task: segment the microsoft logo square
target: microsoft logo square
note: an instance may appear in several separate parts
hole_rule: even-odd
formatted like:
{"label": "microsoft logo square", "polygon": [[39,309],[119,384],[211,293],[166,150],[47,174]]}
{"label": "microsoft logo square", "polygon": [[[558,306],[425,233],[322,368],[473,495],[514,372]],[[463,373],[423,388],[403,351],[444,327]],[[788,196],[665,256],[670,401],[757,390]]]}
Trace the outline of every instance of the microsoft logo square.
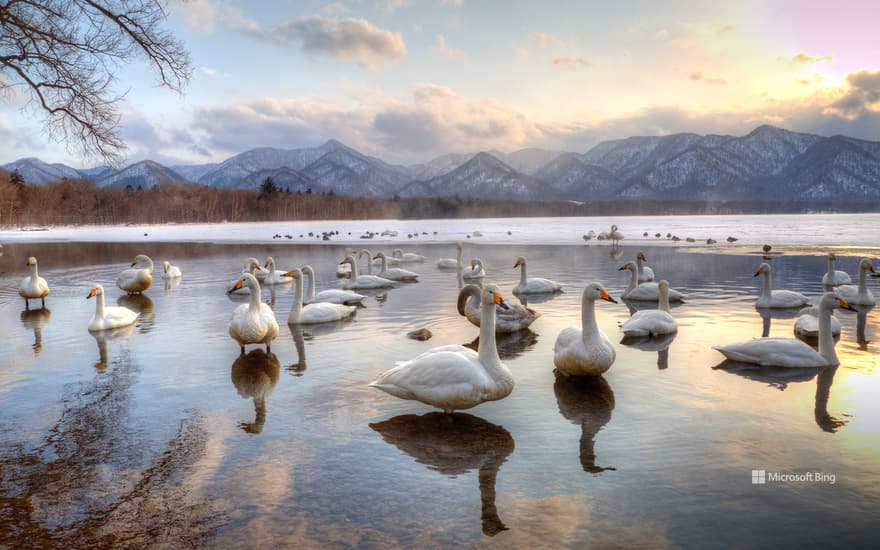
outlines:
{"label": "microsoft logo square", "polygon": [[752,484],[766,484],[766,470],[752,470]]}

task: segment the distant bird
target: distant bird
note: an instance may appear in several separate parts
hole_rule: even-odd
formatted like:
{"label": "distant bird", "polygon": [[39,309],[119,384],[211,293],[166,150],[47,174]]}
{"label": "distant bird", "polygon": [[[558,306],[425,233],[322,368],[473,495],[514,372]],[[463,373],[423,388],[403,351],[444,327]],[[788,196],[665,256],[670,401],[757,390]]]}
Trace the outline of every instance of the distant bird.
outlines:
{"label": "distant bird", "polygon": [[671,233],[667,233],[667,238],[672,238],[672,234]]}
{"label": "distant bird", "polygon": [[676,236],[672,236],[671,239],[671,240],[676,241],[676,242],[681,240],[680,238]]}
{"label": "distant bird", "polygon": [[734,237],[730,236],[727,237],[727,242],[729,243],[733,243],[737,241],[738,241],[738,239]]}
{"label": "distant bird", "polygon": [[717,241],[711,238],[710,238],[705,242],[709,245],[716,244],[717,242]]}
{"label": "distant bird", "polygon": [[647,231],[643,233],[644,238],[645,237],[649,237],[647,236],[649,235]]}
{"label": "distant bird", "polygon": [[660,238],[661,236],[661,232],[660,234],[659,232],[655,234],[656,239],[657,238]]}
{"label": "distant bird", "polygon": [[772,246],[767,244],[764,244],[762,248],[762,249],[764,253],[768,253],[772,250]]}
{"label": "distant bird", "polygon": [[623,240],[624,238],[623,234],[619,231],[617,226],[613,224],[611,227],[611,231],[608,236],[614,246],[618,245],[620,240]]}
{"label": "distant bird", "polygon": [[182,273],[178,266],[172,265],[167,261],[163,261],[163,279],[172,279],[181,278]]}
{"label": "distant bird", "polygon": [[694,243],[695,241],[695,239],[691,237],[687,237],[686,240],[686,241],[690,243]]}

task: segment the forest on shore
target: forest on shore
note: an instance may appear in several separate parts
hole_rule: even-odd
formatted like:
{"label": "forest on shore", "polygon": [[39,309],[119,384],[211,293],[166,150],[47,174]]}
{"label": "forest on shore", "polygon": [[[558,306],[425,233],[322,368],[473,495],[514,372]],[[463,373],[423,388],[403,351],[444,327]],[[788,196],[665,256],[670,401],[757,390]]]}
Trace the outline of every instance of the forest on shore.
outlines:
{"label": "forest on shore", "polygon": [[607,201],[579,202],[568,201],[550,202],[496,201],[451,197],[375,199],[334,194],[292,193],[268,184],[256,190],[218,189],[203,185],[163,182],[147,190],[139,188],[98,187],[94,181],[86,179],[68,179],[41,185],[29,185],[15,174],[0,170],[0,226],[59,225],[96,224],[96,225],[178,223],[242,222],[255,221],[354,219],[406,219],[561,216],[730,214],[753,213],[880,212],[879,202],[786,202],[620,199]]}

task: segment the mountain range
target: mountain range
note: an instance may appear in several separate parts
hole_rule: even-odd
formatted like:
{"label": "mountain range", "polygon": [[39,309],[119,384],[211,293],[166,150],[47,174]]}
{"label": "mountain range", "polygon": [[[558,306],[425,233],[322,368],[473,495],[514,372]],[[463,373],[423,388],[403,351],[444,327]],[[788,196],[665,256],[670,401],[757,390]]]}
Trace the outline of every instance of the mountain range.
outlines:
{"label": "mountain range", "polygon": [[602,142],[582,154],[531,148],[508,153],[495,150],[465,154],[447,154],[425,163],[406,166],[390,164],[331,139],[318,147],[295,149],[259,148],[246,151],[217,164],[165,166],[148,159],[119,169],[103,166],[80,171],[60,163],[50,164],[35,158],[23,158],[2,167],[9,171],[18,171],[27,183],[41,184],[64,178],[91,178],[100,186],[128,186],[149,188],[162,181],[198,183],[225,189],[255,189],[269,176],[280,188],[295,191],[331,192],[355,196],[386,197],[454,196],[512,200],[598,200],[615,198],[733,200],[860,200],[880,198],[880,143],[841,136],[824,137],[763,125],[744,136],[682,134],[634,137]]}

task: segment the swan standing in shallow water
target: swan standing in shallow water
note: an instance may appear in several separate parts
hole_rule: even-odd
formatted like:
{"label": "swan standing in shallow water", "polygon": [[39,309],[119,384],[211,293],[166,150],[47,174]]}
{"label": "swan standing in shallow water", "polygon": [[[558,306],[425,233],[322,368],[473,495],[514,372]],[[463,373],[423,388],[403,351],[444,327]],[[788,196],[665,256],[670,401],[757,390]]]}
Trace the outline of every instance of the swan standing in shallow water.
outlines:
{"label": "swan standing in shallow water", "polygon": [[[259,277],[257,277],[257,273],[261,271],[267,273],[261,266],[259,262],[256,258],[248,258],[245,263],[244,268],[241,273],[241,275],[248,274],[253,275],[259,282]],[[238,279],[235,279],[227,284],[226,291],[229,294],[249,294],[250,292],[246,286],[237,286]]]}
{"label": "swan standing in shallow water", "polygon": [[832,292],[825,292],[819,304],[818,353],[810,346],[799,340],[788,338],[762,338],[744,342],[713,347],[728,359],[733,361],[764,366],[791,367],[816,367],[837,366],[839,362],[834,348],[835,344],[831,328],[831,312],[838,307],[855,311],[844,299],[837,296]]}
{"label": "swan standing in shallow water", "polygon": [[48,285],[45,279],[39,276],[38,271],[37,261],[35,257],[29,257],[26,264],[29,268],[30,274],[22,279],[19,288],[19,295],[26,300],[26,310],[29,310],[29,299],[40,299],[43,308],[45,305],[45,298],[50,292]]}
{"label": "swan standing in shallow water", "polygon": [[484,278],[486,275],[482,262],[479,258],[473,258],[468,269],[464,269],[462,275],[463,279],[477,279]]}
{"label": "swan standing in shallow water", "polygon": [[459,241],[455,244],[457,251],[457,258],[453,259],[449,258],[440,259],[437,263],[437,267],[441,269],[458,269],[463,267],[461,260],[462,254],[462,245]]}
{"label": "swan standing in shallow water", "polygon": [[270,343],[278,336],[278,325],[273,312],[270,306],[261,302],[261,292],[259,283],[253,275],[245,274],[236,282],[236,287],[247,286],[250,292],[250,299],[248,304],[241,304],[234,311],[228,329],[230,336],[240,344],[242,355],[245,350],[245,344],[265,344],[268,353],[270,349]]}
{"label": "swan standing in shallow water", "polygon": [[[819,334],[819,321],[820,309],[816,306],[811,306],[803,308],[799,311],[797,320],[794,326],[794,333],[798,336],[805,338],[817,338]],[[839,336],[841,333],[841,324],[839,319],[835,316],[831,316],[830,325],[832,336]]]}
{"label": "swan standing in shallow water", "polygon": [[583,292],[582,299],[582,325],[581,330],[571,327],[564,329],[558,336],[554,346],[554,364],[561,374],[568,376],[579,376],[583,375],[596,376],[600,375],[610,368],[616,357],[615,349],[604,333],[600,330],[596,322],[595,311],[595,300],[602,299],[613,303],[617,303],[599,283],[594,282],[587,285]]}
{"label": "swan standing in shallow water", "polygon": [[152,282],[152,272],[154,268],[153,261],[146,255],[140,254],[135,257],[130,268],[121,272],[116,281],[117,287],[129,294],[142,293],[150,287]]}
{"label": "swan standing in shallow water", "polygon": [[[507,308],[495,308],[495,333],[510,333],[522,330],[529,327],[541,314],[521,305],[507,304]],[[460,292],[457,304],[459,314],[466,317],[475,326],[480,327],[482,318],[481,297],[481,289],[475,285],[465,285]]]}
{"label": "swan standing in shallow water", "polygon": [[392,257],[400,263],[420,263],[425,261],[425,256],[419,254],[413,253],[405,253],[400,249],[395,249],[392,253]]}
{"label": "swan standing in shallow water", "polygon": [[669,296],[669,284],[666,280],[662,280],[658,283],[659,293],[658,310],[642,310],[638,311],[622,325],[621,329],[626,336],[644,336],[653,337],[658,335],[671,334],[677,332],[677,321],[670,315]]}
{"label": "swan standing in shallow water", "polygon": [[348,263],[351,267],[351,278],[347,281],[343,283],[344,288],[349,289],[363,289],[386,288],[395,286],[395,282],[384,278],[371,275],[359,275],[358,269],[355,259],[351,256],[347,256],[341,263]]}
{"label": "swan standing in shallow water", "polygon": [[772,290],[772,283],[771,266],[767,263],[762,263],[758,269],[754,276],[764,275],[764,280],[762,294],[755,303],[755,308],[790,308],[801,307],[809,304],[809,298],[802,294],[793,291],[783,290]]}
{"label": "swan standing in shallow water", "polygon": [[623,234],[619,231],[617,226],[613,224],[611,227],[611,231],[608,235],[608,239],[612,241],[612,245],[616,247],[619,243],[619,241],[624,239]]}
{"label": "swan standing in shallow water", "polygon": [[859,281],[858,286],[848,285],[844,285],[838,286],[835,290],[836,294],[846,299],[849,303],[857,305],[873,305],[876,303],[873,295],[867,287],[867,271],[874,273],[873,263],[867,258],[860,260],[859,269]]}
{"label": "swan standing in shallow water", "polygon": [[[621,298],[636,301],[659,301],[660,294],[657,282],[648,282],[639,284],[638,279],[638,270],[635,262],[628,262],[618,269],[620,271],[629,270],[631,273],[631,279],[627,288],[623,293]],[[669,288],[669,301],[681,301],[687,297],[678,291]]]}
{"label": "swan standing in shallow water", "polygon": [[394,281],[417,281],[419,275],[417,273],[400,268],[395,267],[389,268],[388,263],[388,259],[383,252],[379,252],[373,259],[379,259],[381,262],[381,270],[378,276]]}
{"label": "swan standing in shallow water", "polygon": [[286,275],[286,272],[276,270],[275,261],[273,257],[267,257],[264,267],[268,269],[268,273],[263,282],[267,285],[286,284],[292,282],[292,278]]}
{"label": "swan standing in shallow water", "polygon": [[303,306],[303,274],[301,270],[295,269],[285,274],[291,277],[295,285],[294,300],[288,318],[288,324],[313,324],[337,321],[352,315],[357,308],[353,306],[324,302],[312,303]]}
{"label": "swan standing in shallow water", "polygon": [[562,289],[560,284],[548,279],[542,278],[527,278],[527,265],[525,257],[519,257],[513,267],[514,269],[520,267],[521,271],[520,282],[513,290],[514,294],[547,294],[561,292]]}
{"label": "swan standing in shallow water", "polygon": [[502,399],[510,394],[514,386],[514,379],[511,372],[498,356],[495,337],[496,306],[506,307],[497,286],[489,284],[481,293],[482,307],[479,346],[478,353],[462,345],[451,345],[434,348],[408,361],[402,362],[384,373],[370,385],[401,399],[415,400],[442,409],[446,413],[471,408],[484,402]]}
{"label": "swan standing in shallow water", "polygon": [[835,269],[836,256],[833,252],[827,254],[827,271],[822,280],[823,285],[830,286],[837,286],[851,283],[852,281],[850,277],[846,272]]}
{"label": "swan standing in shallow water", "polygon": [[182,273],[178,266],[172,265],[167,261],[163,261],[163,279],[176,279],[182,277]]}
{"label": "swan standing in shallow water", "polygon": [[104,290],[101,285],[95,285],[85,299],[96,298],[96,311],[88,326],[88,330],[92,332],[113,329],[134,324],[138,316],[137,313],[125,307],[105,307]]}
{"label": "swan standing in shallow water", "polygon": [[304,301],[305,304],[324,302],[333,304],[354,305],[361,304],[367,297],[352,291],[337,289],[328,289],[316,294],[315,290],[315,273],[311,266],[306,265],[302,268],[302,272],[308,279],[308,293],[307,297]]}
{"label": "swan standing in shallow water", "polygon": [[638,274],[638,279],[639,283],[655,281],[655,277],[653,269],[645,265],[646,259],[644,252],[640,251],[637,255],[637,261],[636,259]]}

